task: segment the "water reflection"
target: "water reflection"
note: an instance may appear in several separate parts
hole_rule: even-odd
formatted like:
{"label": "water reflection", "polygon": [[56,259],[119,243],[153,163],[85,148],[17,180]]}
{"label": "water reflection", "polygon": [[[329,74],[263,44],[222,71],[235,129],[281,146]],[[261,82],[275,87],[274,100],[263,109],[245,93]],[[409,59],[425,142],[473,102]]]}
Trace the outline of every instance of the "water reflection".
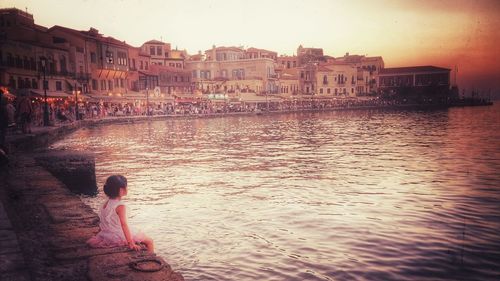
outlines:
{"label": "water reflection", "polygon": [[[124,173],[129,179],[130,188],[128,201],[132,214],[131,223],[139,226],[156,240],[158,251],[189,280],[487,280],[499,277],[500,249],[500,190],[499,106],[480,108],[461,108],[439,111],[363,111],[310,113],[201,119],[182,119],[123,125],[114,125],[79,131],[53,146],[95,151],[98,181],[102,183],[110,173]],[[90,205],[99,203],[99,198],[87,200]]]}

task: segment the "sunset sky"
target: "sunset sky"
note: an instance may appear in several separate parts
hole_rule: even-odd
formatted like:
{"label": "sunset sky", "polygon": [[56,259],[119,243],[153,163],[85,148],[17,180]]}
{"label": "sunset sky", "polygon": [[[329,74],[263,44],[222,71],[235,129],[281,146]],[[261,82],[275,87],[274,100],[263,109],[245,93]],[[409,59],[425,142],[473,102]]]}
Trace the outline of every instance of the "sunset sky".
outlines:
{"label": "sunset sky", "polygon": [[414,65],[436,65],[453,69],[458,66],[458,82],[461,89],[470,92],[472,88],[487,93],[489,89],[500,98],[500,1],[496,0],[414,0],[335,1],[331,0],[257,0],[251,1],[229,0],[149,0],[109,0],[105,1],[91,0],[2,0],[1,7],[15,7],[32,13],[37,24],[48,27],[59,25],[80,30],[88,30],[92,26],[105,35],[115,37],[137,47],[146,41],[156,39],[171,43],[173,48],[185,49],[191,54],[208,49],[213,45],[254,47],[272,50],[281,54],[294,55],[298,46],[323,48],[326,55],[341,56],[347,53],[383,57],[387,67]]}

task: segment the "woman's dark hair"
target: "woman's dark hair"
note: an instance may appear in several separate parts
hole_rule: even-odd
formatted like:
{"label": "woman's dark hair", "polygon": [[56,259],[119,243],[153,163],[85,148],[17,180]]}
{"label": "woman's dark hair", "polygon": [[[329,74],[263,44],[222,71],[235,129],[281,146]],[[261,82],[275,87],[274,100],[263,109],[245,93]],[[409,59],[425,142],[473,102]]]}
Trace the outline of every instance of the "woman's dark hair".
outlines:
{"label": "woman's dark hair", "polygon": [[115,198],[119,196],[120,187],[121,188],[126,188],[127,186],[127,180],[124,176],[120,175],[113,175],[108,177],[105,184],[104,185],[103,189],[105,194],[110,198]]}

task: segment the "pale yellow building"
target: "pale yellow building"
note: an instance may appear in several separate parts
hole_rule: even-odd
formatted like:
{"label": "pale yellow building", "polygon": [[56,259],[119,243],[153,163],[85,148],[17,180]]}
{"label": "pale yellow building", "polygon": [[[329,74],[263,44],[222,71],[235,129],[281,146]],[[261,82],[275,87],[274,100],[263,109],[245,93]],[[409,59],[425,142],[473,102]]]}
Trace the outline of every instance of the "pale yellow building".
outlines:
{"label": "pale yellow building", "polygon": [[249,91],[257,93],[278,93],[277,76],[275,72],[275,63],[273,59],[269,58],[246,58],[244,49],[237,47],[215,47],[205,52],[206,59],[198,61],[186,61],[185,64],[186,69],[190,70],[192,75],[192,81],[196,83],[196,88],[205,93],[208,93],[220,91],[224,92],[239,91]]}
{"label": "pale yellow building", "polygon": [[316,71],[316,77],[317,92],[314,94],[325,95],[330,95],[344,97],[356,97],[357,73],[357,68],[351,65],[342,63],[334,63],[330,64],[318,65]]}

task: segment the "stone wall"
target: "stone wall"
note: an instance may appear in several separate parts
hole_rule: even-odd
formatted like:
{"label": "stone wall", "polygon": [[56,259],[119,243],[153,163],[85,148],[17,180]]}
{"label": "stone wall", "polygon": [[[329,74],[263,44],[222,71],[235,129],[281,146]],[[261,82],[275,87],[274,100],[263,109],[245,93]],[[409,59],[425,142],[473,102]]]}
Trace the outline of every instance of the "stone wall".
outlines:
{"label": "stone wall", "polygon": [[45,153],[36,155],[35,158],[39,164],[40,164],[66,185],[71,191],[78,194],[93,195],[97,194],[97,188],[95,172],[95,158],[93,154],[89,153],[74,151],[52,151]]}
{"label": "stone wall", "polygon": [[[1,280],[21,280],[18,276],[24,276],[22,280],[51,281],[56,280],[86,281],[91,280],[98,281],[105,280],[140,281],[145,280],[184,281],[182,275],[173,271],[169,265],[160,257],[143,250],[136,252],[130,250],[126,247],[102,248],[89,248],[85,242],[99,231],[99,217],[61,182],[36,162],[32,155],[18,154],[12,157],[8,170],[0,171],[2,175],[0,185],[0,198],[6,208],[8,217],[15,232],[24,258],[23,270],[9,279],[5,276],[0,276]],[[137,262],[145,262],[140,267],[144,269],[153,269],[152,273],[134,269],[132,265]],[[17,263],[22,263],[22,259],[16,262],[15,257],[10,260]],[[28,275],[20,275],[24,271]]]}

